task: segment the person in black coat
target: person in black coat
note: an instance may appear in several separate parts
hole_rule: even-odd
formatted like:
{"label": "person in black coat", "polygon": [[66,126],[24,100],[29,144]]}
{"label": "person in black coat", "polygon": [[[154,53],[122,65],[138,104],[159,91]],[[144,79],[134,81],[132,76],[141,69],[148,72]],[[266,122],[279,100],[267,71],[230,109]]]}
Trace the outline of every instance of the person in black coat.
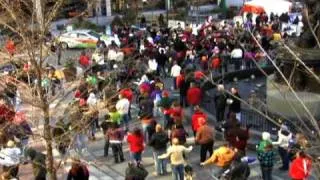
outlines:
{"label": "person in black coat", "polygon": [[139,102],[139,106],[140,110],[139,115],[140,116],[144,114],[152,115],[153,114],[154,104],[153,100],[150,97],[148,93],[145,93]]}
{"label": "person in black coat", "polygon": [[241,100],[240,102],[241,97],[240,96],[237,88],[233,87],[232,89],[231,87],[231,94],[228,99],[227,102],[229,105],[229,113],[227,114],[234,113],[235,113],[237,117],[237,119],[241,120],[240,116],[241,108]]}
{"label": "person in black coat", "polygon": [[167,173],[166,166],[166,160],[162,159],[160,159],[157,157],[165,153],[166,153],[167,143],[168,145],[169,139],[167,133],[164,131],[160,124],[157,124],[156,127],[156,131],[152,136],[149,142],[149,146],[153,147],[153,157],[155,162],[155,166],[157,174],[158,175],[163,175]]}
{"label": "person in black coat", "polygon": [[[180,104],[182,107],[186,107],[188,106],[186,98],[187,96],[187,92],[190,86],[190,81],[187,79],[186,74],[184,80],[182,80],[179,88],[180,100]],[[182,73],[184,73],[183,71]]]}
{"label": "person in black coat", "polygon": [[163,75],[164,77],[166,76],[165,67],[165,66],[168,61],[168,57],[165,55],[164,50],[161,50],[156,57],[157,65],[158,63],[157,74],[159,75]]}
{"label": "person in black coat", "polygon": [[241,153],[237,153],[235,156],[235,157],[230,166],[222,175],[225,179],[238,180],[247,180],[250,175],[250,168],[248,164],[248,162],[244,161],[241,160],[243,156],[242,157]]}
{"label": "person in black coat", "polygon": [[214,97],[214,100],[216,112],[216,118],[217,122],[220,122],[224,120],[224,116],[226,104],[227,96],[224,91],[224,87],[222,84],[217,86],[217,92]]}

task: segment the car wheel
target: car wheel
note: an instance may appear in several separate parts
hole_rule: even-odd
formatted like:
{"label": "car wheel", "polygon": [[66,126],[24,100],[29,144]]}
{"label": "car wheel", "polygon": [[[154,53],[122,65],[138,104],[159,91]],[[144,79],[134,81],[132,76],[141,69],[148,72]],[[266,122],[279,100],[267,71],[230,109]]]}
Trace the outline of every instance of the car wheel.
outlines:
{"label": "car wheel", "polygon": [[63,43],[62,41],[61,46],[63,49],[68,49],[68,44],[64,42]]}

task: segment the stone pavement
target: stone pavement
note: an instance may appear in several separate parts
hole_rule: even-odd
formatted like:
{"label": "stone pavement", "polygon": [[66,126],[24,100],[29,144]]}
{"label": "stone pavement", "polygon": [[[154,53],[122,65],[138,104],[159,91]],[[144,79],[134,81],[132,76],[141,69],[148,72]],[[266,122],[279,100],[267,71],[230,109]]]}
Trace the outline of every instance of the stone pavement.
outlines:
{"label": "stone pavement", "polygon": [[[129,149],[127,144],[125,141],[123,148],[126,161],[118,164],[113,163],[113,159],[111,149],[109,149],[109,157],[103,157],[104,138],[102,133],[100,130],[96,135],[96,141],[90,141],[88,144],[88,151],[84,152],[81,157],[82,161],[87,162],[90,172],[90,179],[94,180],[103,179],[109,180],[110,179],[117,180],[124,179],[125,171],[129,157]],[[194,168],[194,179],[201,180],[216,179],[213,175],[218,171],[214,166],[200,167],[199,163],[200,149],[199,145],[194,147],[193,151],[188,156],[188,163]],[[160,180],[171,179],[171,173],[164,176],[157,177],[152,174],[154,171],[154,162],[152,156],[152,149],[148,146],[144,151],[142,160],[145,167],[149,173],[148,180],[158,179]],[[279,160],[274,167],[273,179],[278,180],[285,179],[289,179],[287,172],[285,172],[278,170],[281,164]],[[250,180],[257,180],[261,179],[260,175],[261,173],[258,161],[257,161],[251,165],[251,171]],[[66,159],[58,173],[59,179],[65,179],[71,163]],[[192,134],[190,120],[191,122],[191,111],[189,107],[185,111],[185,119],[184,124],[187,131],[190,135]],[[30,165],[24,166],[23,167],[20,174],[21,179],[30,179],[32,171]],[[44,142],[31,142],[31,146],[36,146],[37,149],[44,151]],[[139,122],[134,117],[131,123],[130,124],[130,128],[140,126],[140,122]],[[215,125],[215,117],[211,114],[208,113],[209,121],[210,125]],[[54,150],[55,159],[58,163],[61,159],[61,158],[57,150]],[[134,104],[132,107],[132,115],[136,118],[137,112],[137,108]],[[193,136],[188,137],[188,144],[194,145]],[[216,140],[214,148],[220,147],[222,141]],[[251,156],[255,156],[255,152],[250,150],[247,153]],[[70,149],[69,154],[70,156],[74,155],[74,151]],[[217,133],[217,139],[221,138],[221,134]],[[168,172],[171,172],[170,165],[168,165]],[[177,92],[172,94],[177,97]]]}
{"label": "stone pavement", "polygon": [[[113,159],[111,150],[109,149],[109,157],[103,157],[103,151],[104,141],[103,136],[100,131],[97,135],[97,141],[90,142],[88,152],[89,150],[89,154],[87,158],[92,158],[91,162],[100,167],[104,171],[108,172],[111,170],[115,173],[119,175],[119,178],[125,176],[125,169],[127,166],[127,161],[117,164],[113,163]],[[188,143],[194,147],[193,151],[188,155],[188,163],[191,164],[194,170],[194,178],[198,180],[202,180],[215,179],[213,174],[217,173],[217,168],[213,167],[215,166],[200,167],[199,163],[200,150],[200,146],[195,146],[193,141],[193,137],[188,137]],[[148,180],[158,179],[163,180],[167,179],[171,179],[171,173],[164,176],[155,176],[152,174],[155,170],[154,169],[154,162],[152,156],[152,151],[150,147],[146,147],[142,157],[143,164],[149,173]],[[256,163],[251,164],[251,171],[250,180],[261,179],[260,175],[261,173],[258,161],[254,162]],[[278,170],[281,164],[279,160],[275,166],[273,176],[274,180],[288,179],[287,172],[283,172]],[[191,135],[190,122],[191,112],[189,108],[185,112],[186,119],[185,124],[186,129]],[[126,160],[130,159],[129,158],[129,150],[126,142],[123,147]],[[131,123],[131,127],[139,126],[140,122],[135,121]],[[221,145],[221,141],[217,140],[214,147],[215,149]],[[249,156],[255,156],[255,151],[248,151]],[[209,113],[209,119],[211,120],[214,118]],[[170,165],[168,165],[168,172],[171,172]],[[209,122],[212,124],[212,121]]]}

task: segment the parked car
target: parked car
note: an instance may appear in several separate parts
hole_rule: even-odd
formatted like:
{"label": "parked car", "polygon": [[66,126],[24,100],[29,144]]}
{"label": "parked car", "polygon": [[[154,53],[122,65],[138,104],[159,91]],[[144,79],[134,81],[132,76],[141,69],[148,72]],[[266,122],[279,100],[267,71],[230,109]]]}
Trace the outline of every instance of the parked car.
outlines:
{"label": "parked car", "polygon": [[58,42],[60,42],[62,46],[62,48],[66,49],[69,48],[95,48],[99,38],[103,41],[104,41],[106,45],[110,45],[113,40],[117,45],[120,45],[120,42],[117,36],[111,36],[101,35],[98,33],[94,31],[90,30],[75,30],[73,31],[67,32],[63,34],[61,34],[58,38]]}

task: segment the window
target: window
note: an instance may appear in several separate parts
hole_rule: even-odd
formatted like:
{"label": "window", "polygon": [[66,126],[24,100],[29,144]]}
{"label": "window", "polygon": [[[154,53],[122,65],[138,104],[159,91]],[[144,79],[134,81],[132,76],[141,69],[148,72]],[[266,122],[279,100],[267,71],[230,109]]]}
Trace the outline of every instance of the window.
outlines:
{"label": "window", "polygon": [[77,38],[77,34],[75,33],[69,33],[68,36],[72,38]]}
{"label": "window", "polygon": [[78,33],[78,38],[88,38],[88,36],[87,35],[82,33]]}
{"label": "window", "polygon": [[88,34],[98,39],[100,36],[99,34],[93,31],[89,31]]}

